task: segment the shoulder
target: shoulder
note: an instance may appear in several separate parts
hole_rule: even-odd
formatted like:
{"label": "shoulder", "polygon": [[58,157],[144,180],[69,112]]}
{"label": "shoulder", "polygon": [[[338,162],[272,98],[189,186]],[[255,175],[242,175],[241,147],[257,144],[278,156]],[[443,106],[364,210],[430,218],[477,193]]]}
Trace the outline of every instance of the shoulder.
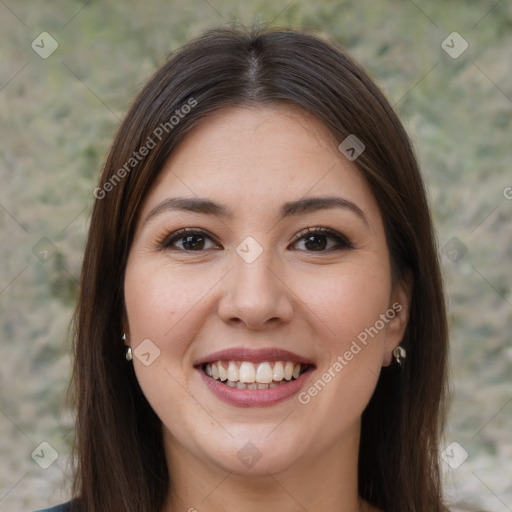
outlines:
{"label": "shoulder", "polygon": [[[71,507],[72,501],[67,501],[69,502],[64,503],[51,507],[34,511],[35,512],[71,512]],[[74,507],[73,510],[77,510]]]}

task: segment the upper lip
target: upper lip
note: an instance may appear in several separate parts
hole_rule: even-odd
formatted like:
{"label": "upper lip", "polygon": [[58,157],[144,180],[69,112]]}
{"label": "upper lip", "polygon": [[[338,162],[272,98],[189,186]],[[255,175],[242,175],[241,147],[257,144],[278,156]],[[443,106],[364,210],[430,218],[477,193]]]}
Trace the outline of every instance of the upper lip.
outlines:
{"label": "upper lip", "polygon": [[236,347],[225,349],[218,351],[197,359],[192,365],[199,366],[207,363],[211,363],[217,361],[225,361],[229,360],[238,361],[245,361],[255,363],[277,361],[289,361],[295,363],[314,365],[313,361],[310,359],[287,350],[276,348],[271,348],[253,349],[241,347]]}

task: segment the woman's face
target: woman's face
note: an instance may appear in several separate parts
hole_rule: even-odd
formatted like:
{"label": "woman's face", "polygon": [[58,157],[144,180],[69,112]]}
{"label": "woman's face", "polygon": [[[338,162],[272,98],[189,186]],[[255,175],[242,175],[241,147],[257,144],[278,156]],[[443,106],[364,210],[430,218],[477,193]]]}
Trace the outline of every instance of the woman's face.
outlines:
{"label": "woman's face", "polygon": [[293,106],[223,109],[194,128],[177,147],[143,204],[126,270],[125,289],[127,343],[134,349],[134,370],[145,396],[163,423],[166,447],[234,473],[276,472],[295,465],[309,464],[331,450],[341,452],[345,443],[358,444],[359,419],[373,392],[382,366],[391,363],[391,352],[399,344],[406,325],[408,299],[404,285],[392,286],[389,257],[381,216],[371,190],[355,166],[338,150],[338,143],[320,122]]}

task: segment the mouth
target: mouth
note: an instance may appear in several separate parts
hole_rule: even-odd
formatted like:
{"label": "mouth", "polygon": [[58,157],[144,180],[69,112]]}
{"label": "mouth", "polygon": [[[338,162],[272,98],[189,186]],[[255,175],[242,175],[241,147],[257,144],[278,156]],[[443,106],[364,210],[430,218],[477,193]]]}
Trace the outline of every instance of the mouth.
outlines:
{"label": "mouth", "polygon": [[289,382],[295,381],[312,366],[308,364],[296,363],[289,361],[264,361],[256,364],[249,361],[221,360],[215,362],[203,364],[201,367],[202,371],[209,377],[229,387],[234,388],[248,390],[261,390],[272,389],[284,385]]}
{"label": "mouth", "polygon": [[204,383],[215,396],[226,403],[239,407],[259,407],[272,405],[292,396],[299,392],[315,368],[313,361],[288,351],[277,349],[262,349],[258,350],[235,348],[217,352],[195,362],[194,366],[200,374]]}

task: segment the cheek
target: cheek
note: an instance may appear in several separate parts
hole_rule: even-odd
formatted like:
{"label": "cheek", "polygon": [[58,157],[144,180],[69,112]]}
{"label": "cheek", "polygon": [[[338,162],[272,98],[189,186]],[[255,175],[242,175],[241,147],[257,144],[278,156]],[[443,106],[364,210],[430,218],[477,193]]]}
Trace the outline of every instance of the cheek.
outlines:
{"label": "cheek", "polygon": [[307,304],[317,315],[322,324],[328,328],[324,338],[327,350],[332,353],[346,350],[353,340],[373,326],[387,310],[389,301],[390,285],[389,273],[383,268],[370,271],[367,267],[363,268],[353,267],[345,273],[340,273],[336,276],[326,276],[323,280],[318,280],[313,292],[307,294]]}
{"label": "cheek", "polygon": [[[203,412],[190,406],[190,395],[187,391],[189,372],[185,371],[184,365],[191,340],[195,338],[201,327],[201,301],[206,291],[214,285],[214,279],[210,285],[208,276],[180,272],[179,268],[171,268],[164,263],[146,262],[135,257],[127,266],[124,286],[125,300],[129,326],[131,345],[135,351],[133,365],[138,382],[146,398],[160,418],[176,418],[176,411],[186,410],[191,422],[197,414],[197,421],[201,420]],[[137,348],[142,341],[150,339],[152,344],[148,345],[151,355],[150,364],[146,365],[144,359],[137,357]],[[179,423],[172,428],[180,430]]]}
{"label": "cheek", "polygon": [[364,270],[352,267],[350,272],[329,280],[317,281],[316,293],[308,295],[309,299],[308,305],[317,314],[317,330],[322,330],[323,335],[319,337],[325,357],[299,399],[312,418],[323,418],[325,410],[329,410],[331,420],[327,426],[313,420],[312,429],[321,428],[328,431],[334,436],[349,424],[354,423],[362,413],[375,389],[382,363],[387,323],[381,320],[388,310],[390,286],[390,280],[384,268],[370,272],[366,266]]}
{"label": "cheek", "polygon": [[130,336],[134,346],[147,337],[155,342],[161,349],[174,354],[181,353],[186,347],[186,342],[190,340],[193,332],[200,329],[200,322],[191,320],[198,315],[205,292],[214,286],[215,279],[209,279],[208,275],[186,272],[180,272],[180,268],[170,268],[165,265],[148,264],[144,265],[134,261],[132,265],[128,264],[125,281],[125,299],[130,331]]}

